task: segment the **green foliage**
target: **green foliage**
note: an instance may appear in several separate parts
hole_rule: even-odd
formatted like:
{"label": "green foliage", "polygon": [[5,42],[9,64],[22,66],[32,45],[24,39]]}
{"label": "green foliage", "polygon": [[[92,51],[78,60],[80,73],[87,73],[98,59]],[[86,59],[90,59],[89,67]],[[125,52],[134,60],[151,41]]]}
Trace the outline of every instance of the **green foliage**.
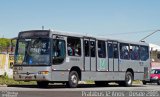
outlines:
{"label": "green foliage", "polygon": [[16,81],[11,78],[9,78],[5,76],[0,76],[0,85],[36,85],[36,82],[34,81],[27,82],[21,81]]}
{"label": "green foliage", "polygon": [[1,47],[6,47],[10,46],[10,41],[12,40],[4,38],[0,38],[0,43]]}
{"label": "green foliage", "polygon": [[0,38],[0,52],[9,48],[11,40],[6,38]]}
{"label": "green foliage", "polygon": [[16,40],[12,40],[12,46],[15,47],[16,45]]}
{"label": "green foliage", "polygon": [[7,52],[7,50],[10,51],[11,44],[13,47],[15,47],[16,44],[16,40],[12,40],[12,44],[11,43],[11,39],[4,38],[0,38],[0,52],[5,51],[3,52]]}

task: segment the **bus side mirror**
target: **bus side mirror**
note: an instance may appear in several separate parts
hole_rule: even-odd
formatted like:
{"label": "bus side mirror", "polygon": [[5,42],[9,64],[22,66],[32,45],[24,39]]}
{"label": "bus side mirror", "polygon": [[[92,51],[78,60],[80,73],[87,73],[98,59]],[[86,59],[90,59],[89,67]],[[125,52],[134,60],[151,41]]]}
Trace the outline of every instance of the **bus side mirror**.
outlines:
{"label": "bus side mirror", "polygon": [[11,43],[11,54],[13,54],[13,45]]}

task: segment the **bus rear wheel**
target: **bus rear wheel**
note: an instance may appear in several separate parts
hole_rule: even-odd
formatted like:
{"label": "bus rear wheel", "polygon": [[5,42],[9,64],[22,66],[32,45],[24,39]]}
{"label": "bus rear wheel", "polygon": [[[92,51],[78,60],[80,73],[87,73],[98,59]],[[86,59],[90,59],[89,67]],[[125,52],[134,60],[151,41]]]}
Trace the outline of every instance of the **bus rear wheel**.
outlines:
{"label": "bus rear wheel", "polygon": [[132,86],[133,78],[133,76],[131,72],[126,72],[125,79],[125,86],[128,86],[126,87]]}
{"label": "bus rear wheel", "polygon": [[79,78],[78,73],[75,71],[71,71],[69,74],[69,78],[67,83],[67,87],[74,88],[76,88],[78,86]]}
{"label": "bus rear wheel", "polygon": [[117,83],[121,86],[124,86],[128,87],[132,86],[133,78],[133,76],[131,72],[126,72],[125,77],[125,81],[120,81]]}
{"label": "bus rear wheel", "polygon": [[37,84],[39,88],[47,88],[49,83],[50,82],[42,81],[37,81]]}

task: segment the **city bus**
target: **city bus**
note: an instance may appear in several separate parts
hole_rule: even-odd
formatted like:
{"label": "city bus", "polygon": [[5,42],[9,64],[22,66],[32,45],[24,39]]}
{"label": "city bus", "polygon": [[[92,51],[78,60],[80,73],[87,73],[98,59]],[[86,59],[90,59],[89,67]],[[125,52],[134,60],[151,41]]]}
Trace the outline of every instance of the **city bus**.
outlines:
{"label": "city bus", "polygon": [[19,32],[16,45],[14,58],[13,75],[14,80],[21,81],[36,81],[39,87],[47,87],[49,83],[65,83],[67,87],[74,88],[78,87],[78,81],[85,81],[89,80],[94,81],[97,86],[104,86],[111,82],[115,82],[121,85],[127,86],[132,86],[132,82],[135,80],[143,80],[141,81],[149,80],[150,61],[149,44],[142,42],[131,42],[119,40],[111,39],[106,38],[108,37],[101,37],[85,35],[78,34],[58,31],[46,30],[31,30]]}

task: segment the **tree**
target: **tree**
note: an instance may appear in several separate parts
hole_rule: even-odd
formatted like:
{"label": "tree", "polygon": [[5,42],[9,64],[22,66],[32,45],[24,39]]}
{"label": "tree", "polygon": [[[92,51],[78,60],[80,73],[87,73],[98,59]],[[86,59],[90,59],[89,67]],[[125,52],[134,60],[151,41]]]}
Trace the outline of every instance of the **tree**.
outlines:
{"label": "tree", "polygon": [[11,40],[6,38],[0,38],[0,52],[8,52],[8,48],[9,50]]}

